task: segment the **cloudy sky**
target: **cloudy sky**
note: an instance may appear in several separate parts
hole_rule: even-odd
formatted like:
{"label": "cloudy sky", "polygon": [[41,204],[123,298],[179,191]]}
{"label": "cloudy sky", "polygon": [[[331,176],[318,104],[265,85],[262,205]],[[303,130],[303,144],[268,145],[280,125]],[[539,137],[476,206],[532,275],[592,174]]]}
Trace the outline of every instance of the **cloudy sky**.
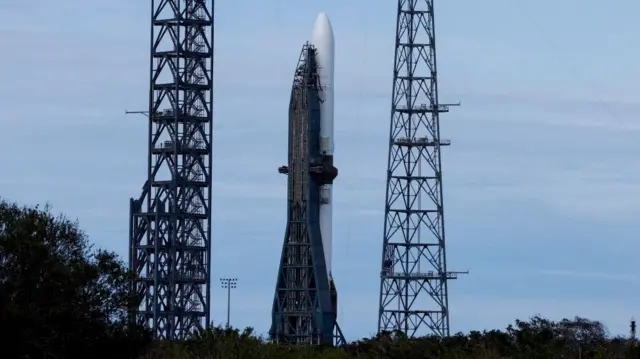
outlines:
{"label": "cloudy sky", "polygon": [[[502,327],[537,313],[554,318],[579,315],[601,320],[615,333],[626,333],[628,318],[640,314],[637,265],[640,206],[640,93],[637,43],[639,5],[631,1],[541,0],[534,3],[505,0],[439,2],[437,7],[438,59],[442,102],[462,102],[462,106],[443,117],[443,136],[453,142],[444,155],[446,215],[450,269],[472,272],[450,285],[451,318],[453,331]],[[286,162],[287,108],[292,75],[302,43],[308,39],[317,11],[329,12],[336,35],[336,159],[340,174],[335,187],[334,276],[340,289],[340,323],[349,340],[368,335],[376,331],[393,49],[396,5],[394,1],[218,0],[216,31],[214,175],[213,320],[223,322],[226,316],[226,294],[219,286],[218,277],[239,277],[239,287],[233,292],[232,325],[253,326],[261,333],[268,329],[276,273],[285,227],[285,179],[276,168]],[[0,196],[27,204],[48,203],[78,220],[98,245],[127,256],[128,197],[138,197],[146,174],[146,121],[142,116],[124,116],[124,111],[147,109],[150,1],[106,0],[24,1],[0,0],[0,153]]]}

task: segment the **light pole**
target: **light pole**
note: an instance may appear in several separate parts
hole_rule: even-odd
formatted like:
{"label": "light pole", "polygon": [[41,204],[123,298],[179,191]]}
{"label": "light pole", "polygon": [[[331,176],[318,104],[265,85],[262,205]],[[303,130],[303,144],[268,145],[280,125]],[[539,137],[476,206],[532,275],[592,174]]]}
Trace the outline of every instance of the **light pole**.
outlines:
{"label": "light pole", "polygon": [[230,305],[231,289],[235,289],[237,286],[237,279],[235,278],[221,278],[220,281],[221,281],[221,285],[223,289],[227,289],[227,321],[226,326],[228,330],[230,327]]}

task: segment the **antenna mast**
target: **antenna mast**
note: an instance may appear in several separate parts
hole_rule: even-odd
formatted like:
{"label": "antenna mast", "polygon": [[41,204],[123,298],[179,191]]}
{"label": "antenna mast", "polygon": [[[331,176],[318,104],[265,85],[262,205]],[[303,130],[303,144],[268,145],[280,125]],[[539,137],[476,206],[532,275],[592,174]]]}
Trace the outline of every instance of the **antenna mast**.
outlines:
{"label": "antenna mast", "polygon": [[431,334],[443,337],[450,335],[447,281],[464,272],[447,272],[445,245],[444,207],[442,181],[441,148],[450,145],[450,140],[443,140],[440,135],[439,114],[448,112],[451,105],[438,103],[438,93],[433,0],[398,0],[395,58],[387,176],[387,185],[379,308],[378,332],[400,331],[411,337]]}

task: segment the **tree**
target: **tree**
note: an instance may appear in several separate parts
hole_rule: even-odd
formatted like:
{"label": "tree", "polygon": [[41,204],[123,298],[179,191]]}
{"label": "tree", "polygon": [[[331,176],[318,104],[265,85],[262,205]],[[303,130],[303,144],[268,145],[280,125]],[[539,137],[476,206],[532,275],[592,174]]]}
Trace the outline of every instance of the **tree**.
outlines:
{"label": "tree", "polygon": [[49,208],[20,207],[0,199],[0,324],[2,328],[1,358],[48,359],[68,359],[102,357],[122,359],[236,359],[406,359],[532,359],[536,358],[589,359],[640,359],[640,350],[634,338],[611,338],[602,323],[578,317],[556,322],[537,316],[525,321],[518,320],[504,331],[473,331],[467,334],[460,333],[444,339],[437,337],[410,338],[400,332],[387,332],[337,348],[325,347],[287,347],[269,342],[264,338],[255,336],[251,327],[243,330],[210,326],[184,341],[157,341],[150,345],[150,332],[128,324],[127,309],[138,304],[140,299],[132,290],[134,277],[113,253],[93,249],[76,222],[69,221],[65,217],[52,215]]}
{"label": "tree", "polygon": [[[243,331],[219,327],[206,329],[184,342],[174,343],[156,343],[155,350],[149,352],[145,359],[347,359],[526,359],[536,358],[589,359],[638,359],[640,352],[634,341],[628,338],[609,338],[605,327],[601,323],[581,318],[567,319],[556,322],[537,316],[526,321],[518,320],[505,331],[494,330],[488,331],[473,331],[467,334],[459,333],[447,338],[432,336],[417,338],[409,338],[401,332],[385,332],[374,337],[347,344],[339,348],[313,347],[286,347],[267,342],[262,338],[253,336],[250,329]],[[579,348],[572,344],[578,339],[583,346]]]}
{"label": "tree", "polygon": [[0,199],[0,322],[3,327],[3,352],[14,353],[19,357],[34,358],[86,358],[109,353],[118,358],[136,357],[149,339],[149,334],[141,328],[129,325],[127,321],[127,309],[138,301],[132,290],[132,275],[114,253],[92,249],[85,234],[79,228],[77,223],[52,214],[49,207],[22,207]]}

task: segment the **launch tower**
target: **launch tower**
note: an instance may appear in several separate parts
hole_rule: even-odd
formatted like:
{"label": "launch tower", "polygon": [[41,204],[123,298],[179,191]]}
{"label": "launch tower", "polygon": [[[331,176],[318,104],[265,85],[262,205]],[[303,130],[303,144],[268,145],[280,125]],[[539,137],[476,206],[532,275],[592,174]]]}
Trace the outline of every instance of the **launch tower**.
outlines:
{"label": "launch tower", "polygon": [[441,156],[441,148],[451,143],[440,138],[439,114],[449,110],[449,105],[439,104],[438,94],[433,0],[398,0],[392,104],[387,175],[387,184],[379,308],[379,331],[400,331],[411,337],[426,335],[449,336],[448,280],[457,278],[457,272],[448,272],[446,262]]}
{"label": "launch tower", "polygon": [[289,144],[288,165],[279,168],[279,172],[288,175],[287,223],[280,265],[278,272],[272,316],[271,338],[277,342],[290,345],[342,344],[345,340],[337,323],[337,292],[328,268],[323,242],[320,219],[320,208],[323,203],[321,188],[337,177],[337,170],[333,165],[332,156],[327,156],[321,149],[321,104],[324,97],[317,57],[318,49],[307,43],[302,50],[293,83],[289,110]]}
{"label": "launch tower", "polygon": [[184,338],[188,333],[206,326],[210,320],[211,197],[213,64],[213,0],[152,0],[151,13],[150,86],[148,114],[149,121],[148,138],[148,176],[139,199],[130,199],[130,251],[129,266],[138,276],[136,288],[142,297],[141,305],[131,311],[132,320],[152,328],[155,338],[171,340]]}

